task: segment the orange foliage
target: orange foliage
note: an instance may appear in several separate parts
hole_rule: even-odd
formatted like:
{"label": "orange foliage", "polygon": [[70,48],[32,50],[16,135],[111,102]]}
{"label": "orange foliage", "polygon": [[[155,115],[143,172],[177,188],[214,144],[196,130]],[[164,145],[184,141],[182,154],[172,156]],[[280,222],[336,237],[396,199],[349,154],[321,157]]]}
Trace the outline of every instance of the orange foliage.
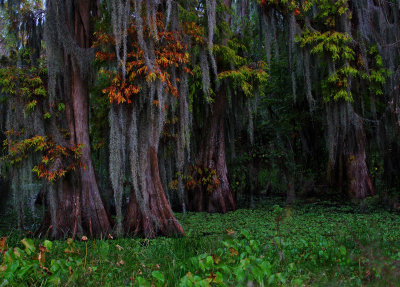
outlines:
{"label": "orange foliage", "polygon": [[206,41],[203,35],[205,34],[204,31],[204,27],[200,26],[193,22],[184,22],[182,25],[183,28],[186,35],[190,36],[192,41],[197,44],[201,45],[205,43]]}
{"label": "orange foliage", "polygon": [[27,157],[28,153],[32,151],[41,152],[43,153],[40,163],[33,168],[33,171],[37,174],[38,178],[44,178],[50,182],[53,182],[59,178],[64,177],[67,172],[76,170],[79,167],[83,167],[83,165],[80,161],[82,145],[77,145],[70,147],[66,147],[56,144],[51,138],[37,135],[31,138],[20,140],[9,140],[5,142],[8,147],[9,152],[5,159],[12,164],[17,164]]}
{"label": "orange foliage", "polygon": [[[172,67],[179,67],[189,63],[189,54],[187,51],[187,46],[183,41],[183,36],[181,31],[166,31],[162,20],[164,16],[162,13],[157,13],[157,31],[158,31],[155,50],[155,65],[152,71],[148,67],[145,62],[144,53],[136,40],[129,43],[128,48],[126,67],[126,76],[124,80],[120,73],[104,70],[100,71],[111,79],[111,85],[101,91],[108,95],[111,102],[117,102],[118,104],[127,103],[131,103],[134,96],[140,93],[142,89],[140,85],[144,79],[149,83],[157,79],[161,80],[166,86],[166,92],[178,98],[178,90],[172,82],[168,70]],[[111,46],[115,44],[114,38],[103,31],[95,32],[96,40],[93,46],[102,48],[103,50],[96,53],[96,61],[103,63],[114,61],[116,57],[114,50]],[[137,33],[135,25],[131,24],[128,29],[128,39],[137,39]],[[195,24],[185,25],[192,36],[196,35],[195,28]],[[149,29],[145,26],[144,37],[151,37]],[[191,73],[190,69],[184,67],[184,72]],[[105,51],[108,46],[109,52]]]}
{"label": "orange foliage", "polygon": [[[191,191],[195,191],[198,189],[206,190],[210,194],[220,185],[220,181],[218,178],[217,171],[214,169],[202,168],[196,165],[191,165],[193,166],[189,166],[189,174],[185,176],[182,176],[182,181],[186,190]],[[177,178],[168,185],[172,189],[177,189],[178,182]]]}

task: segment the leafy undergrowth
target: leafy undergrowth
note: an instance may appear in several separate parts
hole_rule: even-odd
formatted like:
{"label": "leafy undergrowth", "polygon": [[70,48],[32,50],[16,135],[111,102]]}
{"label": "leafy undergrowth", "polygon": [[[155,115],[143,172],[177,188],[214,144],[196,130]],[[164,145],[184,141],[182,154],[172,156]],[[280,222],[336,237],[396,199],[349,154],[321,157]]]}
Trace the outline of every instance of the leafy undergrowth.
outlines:
{"label": "leafy undergrowth", "polygon": [[132,239],[80,240],[49,241],[25,238],[8,233],[0,242],[1,261],[0,268],[0,286],[273,286],[400,286],[400,215],[380,210],[367,214],[358,213],[354,207],[316,204],[301,206],[283,207],[270,205],[253,210],[238,210],[224,215],[200,213],[176,214],[188,235],[183,238]]}

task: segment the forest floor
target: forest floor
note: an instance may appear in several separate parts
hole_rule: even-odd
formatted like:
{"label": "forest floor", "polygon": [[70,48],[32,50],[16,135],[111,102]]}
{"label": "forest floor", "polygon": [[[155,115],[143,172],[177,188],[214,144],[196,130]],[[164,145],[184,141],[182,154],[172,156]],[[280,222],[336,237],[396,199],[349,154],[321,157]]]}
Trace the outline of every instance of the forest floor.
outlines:
{"label": "forest floor", "polygon": [[[2,231],[0,236],[7,236],[8,252],[3,256],[0,268],[0,286],[189,286],[400,286],[400,213],[377,209],[361,212],[357,206],[336,204],[331,202],[318,202],[287,207],[272,199],[259,204],[256,209],[242,209],[222,215],[202,213],[176,214],[186,233],[186,237],[180,238],[135,239],[131,238],[83,241],[79,240],[49,241],[35,239],[25,239],[13,231]],[[4,238],[0,243],[0,252],[5,244]]]}

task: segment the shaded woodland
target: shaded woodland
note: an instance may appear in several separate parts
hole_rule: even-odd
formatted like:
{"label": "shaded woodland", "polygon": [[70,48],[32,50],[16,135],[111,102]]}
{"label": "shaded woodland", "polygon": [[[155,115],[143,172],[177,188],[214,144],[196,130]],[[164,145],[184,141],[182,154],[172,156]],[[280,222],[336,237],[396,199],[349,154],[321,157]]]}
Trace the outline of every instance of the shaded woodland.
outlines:
{"label": "shaded woodland", "polygon": [[35,226],[35,234],[40,237],[63,238],[81,236],[99,237],[106,234],[117,236],[137,235],[147,237],[185,235],[184,231],[173,212],[225,213],[241,207],[254,207],[258,199],[267,196],[285,197],[287,204],[318,199],[381,205],[389,209],[398,209],[400,190],[400,2],[396,0],[187,0],[121,0],[93,1],[54,0],[42,1],[2,0],[0,4],[0,139],[2,143],[0,167],[1,214],[15,213],[15,228],[26,229]]}

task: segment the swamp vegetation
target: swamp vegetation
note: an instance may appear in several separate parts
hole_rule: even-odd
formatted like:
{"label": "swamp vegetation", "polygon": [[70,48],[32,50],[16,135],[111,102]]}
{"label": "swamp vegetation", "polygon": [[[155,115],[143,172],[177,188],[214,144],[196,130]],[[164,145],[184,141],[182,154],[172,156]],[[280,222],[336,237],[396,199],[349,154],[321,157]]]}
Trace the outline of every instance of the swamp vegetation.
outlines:
{"label": "swamp vegetation", "polygon": [[326,286],[395,286],[399,283],[400,133],[400,0],[96,0],[0,0],[0,233],[0,286],[72,286],[76,285],[119,286]]}

